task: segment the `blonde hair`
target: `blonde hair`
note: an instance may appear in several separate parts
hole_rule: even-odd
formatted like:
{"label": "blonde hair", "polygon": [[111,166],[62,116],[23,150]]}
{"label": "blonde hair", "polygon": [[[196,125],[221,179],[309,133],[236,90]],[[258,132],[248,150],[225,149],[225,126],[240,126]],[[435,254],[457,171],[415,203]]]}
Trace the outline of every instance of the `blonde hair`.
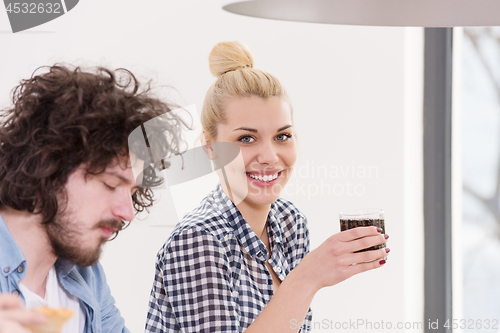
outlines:
{"label": "blonde hair", "polygon": [[284,99],[292,109],[289,99],[283,87],[276,77],[263,71],[253,68],[254,62],[253,57],[246,47],[240,42],[236,41],[230,42],[221,42],[214,46],[209,56],[209,67],[212,74],[217,77],[216,81],[209,89],[206,94],[201,113],[201,122],[204,130],[209,138],[215,139],[217,136],[217,125],[226,121],[224,110],[225,103],[229,98],[257,96],[264,99],[272,97],[276,97]]}

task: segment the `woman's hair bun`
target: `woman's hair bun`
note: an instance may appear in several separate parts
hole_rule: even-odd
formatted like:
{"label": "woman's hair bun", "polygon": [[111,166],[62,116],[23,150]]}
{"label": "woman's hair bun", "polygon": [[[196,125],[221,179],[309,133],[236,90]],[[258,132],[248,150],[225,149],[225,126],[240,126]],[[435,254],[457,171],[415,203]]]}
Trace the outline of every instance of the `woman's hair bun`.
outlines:
{"label": "woman's hair bun", "polygon": [[254,64],[253,57],[246,47],[240,42],[236,41],[230,42],[221,42],[214,46],[209,56],[209,69],[212,74],[217,77],[227,72],[236,70],[242,68],[248,67],[252,68]]}

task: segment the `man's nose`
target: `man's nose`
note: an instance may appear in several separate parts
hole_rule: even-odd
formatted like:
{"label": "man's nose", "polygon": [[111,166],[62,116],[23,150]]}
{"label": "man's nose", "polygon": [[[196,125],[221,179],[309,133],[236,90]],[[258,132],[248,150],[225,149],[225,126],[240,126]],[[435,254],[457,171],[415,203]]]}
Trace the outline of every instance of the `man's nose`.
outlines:
{"label": "man's nose", "polygon": [[113,215],[118,219],[125,221],[132,221],[135,216],[135,210],[133,204],[132,196],[124,190],[123,193],[119,193],[119,195],[113,207]]}

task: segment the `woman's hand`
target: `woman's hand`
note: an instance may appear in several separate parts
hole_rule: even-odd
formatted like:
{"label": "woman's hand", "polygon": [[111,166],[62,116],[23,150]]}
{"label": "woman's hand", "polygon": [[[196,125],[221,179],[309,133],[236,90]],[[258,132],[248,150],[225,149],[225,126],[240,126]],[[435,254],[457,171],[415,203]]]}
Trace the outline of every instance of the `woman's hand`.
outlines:
{"label": "woman's hand", "polygon": [[317,248],[306,255],[300,264],[294,269],[313,289],[313,293],[324,287],[334,285],[356,274],[383,266],[385,263],[384,257],[387,257],[389,249],[385,248],[357,253],[354,252],[377,245],[385,243],[389,236],[381,234],[376,227],[358,227],[338,233],[330,237]]}
{"label": "woman's hand", "polygon": [[25,325],[34,324],[32,325],[42,324],[47,320],[46,317],[33,311],[26,310],[24,304],[20,299],[9,294],[4,294],[0,293],[0,333],[30,333],[31,331],[25,327]]}

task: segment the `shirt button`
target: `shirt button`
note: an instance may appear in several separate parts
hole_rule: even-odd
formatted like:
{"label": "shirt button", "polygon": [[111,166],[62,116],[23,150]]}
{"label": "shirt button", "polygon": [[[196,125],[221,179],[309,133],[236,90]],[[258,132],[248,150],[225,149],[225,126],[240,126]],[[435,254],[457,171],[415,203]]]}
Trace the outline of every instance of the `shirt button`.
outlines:
{"label": "shirt button", "polygon": [[281,273],[281,268],[279,267],[277,267],[276,270],[277,273]]}
{"label": "shirt button", "polygon": [[19,266],[17,269],[18,274],[19,273],[23,273],[24,271],[24,267],[23,266]]}
{"label": "shirt button", "polygon": [[3,272],[4,270],[4,273],[9,273],[10,272],[10,268],[9,267],[5,267],[7,268],[4,268]]}
{"label": "shirt button", "polygon": [[20,294],[18,290],[14,290],[12,293],[12,295],[17,297],[18,295],[19,297],[19,293]]}

